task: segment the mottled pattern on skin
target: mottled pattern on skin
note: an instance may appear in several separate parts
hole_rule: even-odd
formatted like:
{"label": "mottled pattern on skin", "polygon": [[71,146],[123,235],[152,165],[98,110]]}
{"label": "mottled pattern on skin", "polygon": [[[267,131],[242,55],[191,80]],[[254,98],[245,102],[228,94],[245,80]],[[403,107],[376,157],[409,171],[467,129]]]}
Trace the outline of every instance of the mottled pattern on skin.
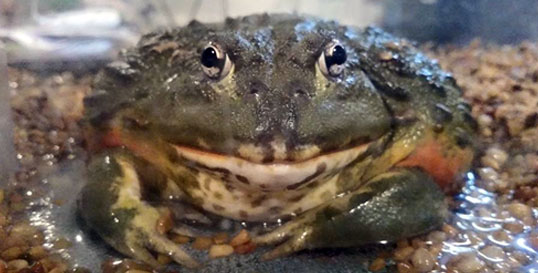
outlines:
{"label": "mottled pattern on skin", "polygon": [[[204,200],[202,206],[204,210],[227,217],[234,219],[243,220],[247,219],[251,221],[272,221],[292,215],[295,215],[295,211],[306,211],[333,198],[341,191],[338,187],[339,174],[331,175],[321,180],[317,180],[321,183],[313,189],[307,187],[293,191],[289,190],[280,192],[250,192],[240,188],[236,188],[232,191],[228,190],[222,180],[209,174],[199,172],[198,181],[203,181],[204,186],[190,193],[194,198],[198,198]],[[222,198],[213,198],[216,192]],[[241,212],[245,212],[248,217],[244,217]],[[275,210],[274,207],[280,207],[283,209]],[[301,199],[297,200],[298,195]]]}
{"label": "mottled pattern on skin", "polygon": [[[183,252],[151,228],[158,218],[157,210],[144,200],[146,191],[154,198],[170,198],[191,204],[199,210],[243,221],[273,221],[291,219],[269,233],[252,238],[258,244],[281,244],[263,257],[273,258],[309,248],[351,246],[401,238],[425,232],[441,224],[445,213],[441,187],[449,187],[459,173],[467,169],[473,156],[473,135],[476,125],[454,79],[405,40],[398,39],[376,28],[359,29],[324,20],[286,15],[268,15],[264,14],[226,20],[223,24],[202,24],[195,21],[184,27],[151,33],[143,37],[136,47],[122,52],[119,60],[106,67],[96,81],[93,94],[85,99],[88,142],[94,154],[89,165],[90,182],[83,192],[82,213],[89,224],[114,247],[123,253],[151,263],[156,263],[146,248],[159,253],[175,253],[174,261],[191,266],[195,265]],[[220,54],[220,68],[203,66],[201,56],[209,48]],[[337,44],[345,53],[346,59],[337,66],[324,67]],[[114,230],[108,216],[113,211],[121,212],[126,220]],[[113,170],[106,169],[107,159],[124,158]],[[100,199],[107,201],[94,208],[88,203]]]}

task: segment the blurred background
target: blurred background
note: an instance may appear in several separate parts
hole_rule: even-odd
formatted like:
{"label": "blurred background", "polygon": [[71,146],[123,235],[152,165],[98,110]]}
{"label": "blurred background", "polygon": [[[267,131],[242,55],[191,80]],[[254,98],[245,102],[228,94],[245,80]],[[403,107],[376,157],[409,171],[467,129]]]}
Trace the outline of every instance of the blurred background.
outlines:
{"label": "blurred background", "polygon": [[[238,0],[93,0],[1,0],[0,5],[0,40],[4,45],[10,63],[39,68],[43,62],[57,66],[74,65],[83,60],[85,69],[89,67],[88,60],[97,65],[115,56],[117,50],[135,43],[141,34],[158,28],[183,25],[194,19],[204,22],[218,22],[229,16],[233,17],[255,13],[289,13],[308,14],[339,21],[344,24],[362,26],[374,24],[398,35],[420,42],[430,41],[436,44],[464,44],[473,39],[498,43],[517,43],[523,40],[534,40],[538,33],[538,20],[532,20],[538,16],[538,2],[534,0],[343,0],[324,1],[320,0],[274,0],[260,1]],[[50,71],[55,66],[46,66]]]}

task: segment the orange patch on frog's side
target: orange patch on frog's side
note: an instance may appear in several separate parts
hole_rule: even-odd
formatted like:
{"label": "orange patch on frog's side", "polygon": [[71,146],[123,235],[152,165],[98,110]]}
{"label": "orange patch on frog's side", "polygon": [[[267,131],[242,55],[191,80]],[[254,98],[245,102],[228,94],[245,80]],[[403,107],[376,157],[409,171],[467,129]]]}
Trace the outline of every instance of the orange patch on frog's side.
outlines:
{"label": "orange patch on frog's side", "polygon": [[124,145],[122,138],[121,132],[118,128],[113,128],[107,132],[102,139],[102,145],[106,147],[115,147],[119,146]]}
{"label": "orange patch on frog's side", "polygon": [[100,144],[97,148],[97,151],[107,148],[120,147],[125,147],[135,155],[148,161],[153,162],[155,166],[162,167],[168,166],[169,162],[163,155],[162,151],[152,142],[142,138],[138,138],[123,131],[117,127],[113,127],[100,137]]}
{"label": "orange patch on frog's side", "polygon": [[443,145],[441,141],[437,139],[429,138],[414,150],[414,152],[400,162],[396,164],[396,166],[403,167],[420,167],[433,177],[436,182],[444,189],[448,189],[451,183],[455,180],[456,176],[468,167],[472,159],[472,151],[469,149],[461,149],[458,147],[451,147],[451,151],[447,151],[447,145]]}

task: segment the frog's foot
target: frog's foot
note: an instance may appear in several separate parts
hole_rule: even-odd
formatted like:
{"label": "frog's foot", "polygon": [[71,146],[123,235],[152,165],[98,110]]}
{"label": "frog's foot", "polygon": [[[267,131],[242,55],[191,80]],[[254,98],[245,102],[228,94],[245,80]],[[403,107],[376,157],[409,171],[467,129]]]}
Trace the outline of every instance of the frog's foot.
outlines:
{"label": "frog's foot", "polygon": [[109,154],[94,157],[88,167],[88,183],[82,192],[79,204],[80,213],[90,227],[96,231],[100,236],[118,251],[126,255],[133,257],[156,267],[160,266],[151,252],[159,253],[170,256],[176,262],[191,268],[200,265],[182,249],[158,230],[157,226],[161,218],[159,210],[141,199],[141,187],[138,175],[134,167],[135,158],[125,152],[117,151]]}
{"label": "frog's foot", "polygon": [[401,168],[376,177],[359,189],[349,193],[342,197],[334,199],[323,205],[298,217],[269,233],[254,237],[253,241],[258,244],[268,244],[283,243],[264,255],[262,259],[272,259],[283,256],[305,249],[332,247],[349,247],[380,242],[391,242],[404,238],[421,234],[441,225],[447,212],[443,193],[433,181],[430,176],[417,169],[405,169]]}

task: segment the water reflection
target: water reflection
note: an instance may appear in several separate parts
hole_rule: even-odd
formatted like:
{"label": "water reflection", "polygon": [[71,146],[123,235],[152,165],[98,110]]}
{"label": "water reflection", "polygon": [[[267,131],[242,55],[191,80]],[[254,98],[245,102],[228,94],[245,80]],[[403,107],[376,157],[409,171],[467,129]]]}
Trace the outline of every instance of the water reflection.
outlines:
{"label": "water reflection", "polygon": [[[473,172],[466,173],[467,181],[460,194],[454,199],[460,203],[456,207],[450,224],[458,228],[461,234],[455,238],[444,242],[439,261],[442,269],[447,270],[453,261],[457,260],[466,255],[476,255],[491,268],[503,272],[537,272],[538,264],[538,253],[531,245],[529,240],[530,236],[538,231],[534,216],[531,222],[516,218],[509,211],[507,201],[501,201],[495,193],[486,190],[477,186],[477,179]],[[534,208],[533,214],[536,215],[538,209]]]}

